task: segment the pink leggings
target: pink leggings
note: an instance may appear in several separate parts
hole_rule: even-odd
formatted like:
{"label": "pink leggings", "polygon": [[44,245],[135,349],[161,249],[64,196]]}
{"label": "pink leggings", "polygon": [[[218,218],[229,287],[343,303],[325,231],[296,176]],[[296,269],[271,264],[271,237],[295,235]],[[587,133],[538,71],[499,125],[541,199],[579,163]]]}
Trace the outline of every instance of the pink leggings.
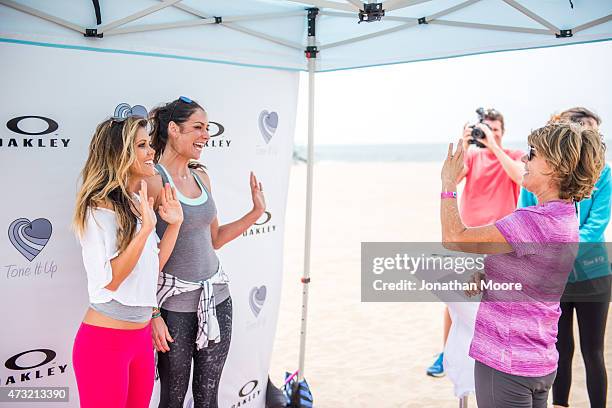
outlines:
{"label": "pink leggings", "polygon": [[150,325],[141,329],[131,330],[107,328],[82,323],[76,336],[73,348],[73,364],[77,382],[80,400],[80,408],[96,408],[100,407],[109,408],[148,408],[154,383],[154,353]]}

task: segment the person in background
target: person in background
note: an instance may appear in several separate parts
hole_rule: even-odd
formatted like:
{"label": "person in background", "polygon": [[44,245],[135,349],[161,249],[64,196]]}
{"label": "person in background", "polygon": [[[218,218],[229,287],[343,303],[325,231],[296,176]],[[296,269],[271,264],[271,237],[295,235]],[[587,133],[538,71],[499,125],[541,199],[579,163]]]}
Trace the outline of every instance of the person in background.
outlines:
{"label": "person in background", "polygon": [[[610,221],[612,185],[610,165],[605,164],[591,197],[585,198],[579,202],[580,242],[585,244],[581,245],[573,270],[570,274],[564,295],[561,300],[561,316],[559,320],[557,348],[559,355],[559,363],[556,377],[552,389],[554,407],[569,407],[568,401],[572,379],[572,363],[574,348],[573,323],[575,309],[579,330],[581,351],[585,365],[587,387],[591,408],[606,408],[607,384],[607,376],[604,357],[604,342],[611,289],[610,266],[605,244],[604,232]],[[551,117],[550,122],[573,122],[597,132],[601,123],[600,117],[590,110],[583,107],[574,107]],[[538,205],[537,197],[523,187],[520,194],[518,208]]]}
{"label": "person in background", "polygon": [[[481,116],[482,121],[475,126],[480,129],[484,137],[476,139],[472,136],[472,127],[466,124],[463,129],[462,144],[464,155],[464,167],[458,178],[458,184],[465,178],[465,184],[460,204],[460,216],[466,226],[473,227],[491,224],[514,211],[519,194],[523,171],[523,165],[520,160],[523,154],[520,150],[503,149],[503,139],[505,132],[505,123],[503,115],[495,109],[485,109]],[[445,353],[440,353],[434,362],[427,370],[427,374],[434,377],[444,376],[443,358]],[[447,306],[444,315],[443,348],[446,344],[452,322]],[[484,147],[478,147],[468,148],[475,142]]]}

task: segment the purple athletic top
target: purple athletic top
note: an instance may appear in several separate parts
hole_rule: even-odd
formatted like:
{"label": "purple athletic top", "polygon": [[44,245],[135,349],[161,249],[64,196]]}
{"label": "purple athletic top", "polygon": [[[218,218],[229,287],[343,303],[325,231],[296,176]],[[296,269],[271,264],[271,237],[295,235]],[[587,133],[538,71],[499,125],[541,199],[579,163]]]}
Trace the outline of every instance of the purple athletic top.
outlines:
{"label": "purple athletic top", "polygon": [[508,374],[527,377],[538,377],[550,374],[557,369],[558,353],[555,346],[560,312],[559,301],[574,263],[579,237],[579,225],[573,202],[552,201],[541,205],[518,209],[494,224],[513,248],[511,253],[486,256],[485,261],[485,273],[487,281],[502,283],[522,283],[522,290],[509,291],[485,289],[477,314],[474,334],[469,353],[471,357],[490,367]]}

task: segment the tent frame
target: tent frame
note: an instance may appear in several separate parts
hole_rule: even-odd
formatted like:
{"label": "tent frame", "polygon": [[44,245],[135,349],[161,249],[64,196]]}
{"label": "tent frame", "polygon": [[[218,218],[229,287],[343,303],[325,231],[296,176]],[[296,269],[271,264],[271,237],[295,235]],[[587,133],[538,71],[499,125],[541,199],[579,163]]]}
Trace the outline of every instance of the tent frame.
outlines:
{"label": "tent frame", "polygon": [[[132,33],[164,30],[215,24],[260,39],[295,50],[304,50],[311,45],[309,35],[305,44],[300,44],[244,27],[238,22],[270,19],[279,19],[300,16],[307,17],[308,9],[302,11],[233,16],[213,16],[191,7],[180,4],[182,0],[159,0],[159,3],[137,12],[93,28],[87,28],[50,14],[22,4],[14,0],[0,0],[0,4],[54,23],[84,35],[85,37],[100,38],[111,35],[126,35]],[[333,48],[363,41],[426,24],[434,24],[483,30],[548,35],[560,38],[572,37],[574,33],[585,30],[612,20],[612,14],[591,21],[570,29],[561,29],[514,0],[501,0],[543,27],[541,28],[521,27],[465,22],[439,19],[444,16],[479,2],[481,0],[468,0],[428,16],[417,18],[384,15],[383,20],[404,23],[366,35],[357,36],[326,44],[316,44],[320,50]],[[383,14],[434,0],[390,0],[380,3],[361,3],[357,0],[346,0],[342,3],[325,0],[283,0],[288,2],[312,5],[313,8],[325,8],[318,15],[339,17],[356,18],[366,9],[366,4],[381,4]],[[198,18],[193,20],[160,24],[146,24],[120,28],[125,25],[169,7],[180,9]],[[99,3],[93,1],[98,22],[100,13]]]}
{"label": "tent frame", "polygon": [[[363,41],[427,24],[433,24],[483,30],[523,33],[554,36],[558,38],[572,37],[574,33],[585,30],[612,20],[612,14],[596,19],[570,29],[561,29],[514,0],[501,0],[543,27],[535,28],[475,23],[439,19],[444,16],[479,2],[481,0],[468,0],[428,16],[413,18],[398,16],[389,16],[384,13],[406,8],[433,0],[389,0],[379,3],[369,0],[365,3],[355,0],[347,0],[343,3],[326,0],[283,0],[288,2],[306,4],[311,7],[302,11],[298,11],[241,16],[214,16],[188,6],[181,4],[181,0],[159,0],[159,3],[122,18],[101,25],[100,6],[98,0],[92,0],[98,26],[94,28],[87,28],[12,0],[0,0],[0,4],[53,23],[92,38],[100,38],[142,32],[155,31],[207,25],[218,25],[260,39],[295,50],[304,51],[307,61],[308,83],[308,139],[305,228],[304,251],[304,268],[301,280],[303,286],[298,377],[297,386],[304,378],[305,354],[311,260],[313,185],[314,173],[314,108],[316,61],[319,51]],[[372,4],[381,4],[383,19],[400,23],[395,27],[326,44],[317,44],[316,23],[318,15],[362,19],[364,11]],[[308,22],[306,44],[300,44],[254,30],[237,24],[237,22],[287,18],[305,15]],[[160,24],[149,24],[121,27],[169,7],[175,7],[198,18],[193,20]],[[460,398],[460,407],[467,408],[467,396]]]}

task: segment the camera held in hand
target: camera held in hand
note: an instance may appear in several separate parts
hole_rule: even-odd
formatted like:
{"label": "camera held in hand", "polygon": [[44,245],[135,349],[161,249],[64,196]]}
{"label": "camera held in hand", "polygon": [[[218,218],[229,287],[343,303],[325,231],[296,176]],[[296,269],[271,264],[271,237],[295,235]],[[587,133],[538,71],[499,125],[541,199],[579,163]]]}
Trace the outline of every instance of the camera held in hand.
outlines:
{"label": "camera held in hand", "polygon": [[[485,148],[486,146],[477,139],[483,139],[486,137],[484,131],[475,125],[472,125],[468,128],[472,129],[471,134],[471,138],[468,142],[468,144],[473,144],[480,148]],[[485,109],[481,107],[476,110],[478,117],[478,123],[486,126],[490,128],[489,124],[484,123],[485,117]]]}

